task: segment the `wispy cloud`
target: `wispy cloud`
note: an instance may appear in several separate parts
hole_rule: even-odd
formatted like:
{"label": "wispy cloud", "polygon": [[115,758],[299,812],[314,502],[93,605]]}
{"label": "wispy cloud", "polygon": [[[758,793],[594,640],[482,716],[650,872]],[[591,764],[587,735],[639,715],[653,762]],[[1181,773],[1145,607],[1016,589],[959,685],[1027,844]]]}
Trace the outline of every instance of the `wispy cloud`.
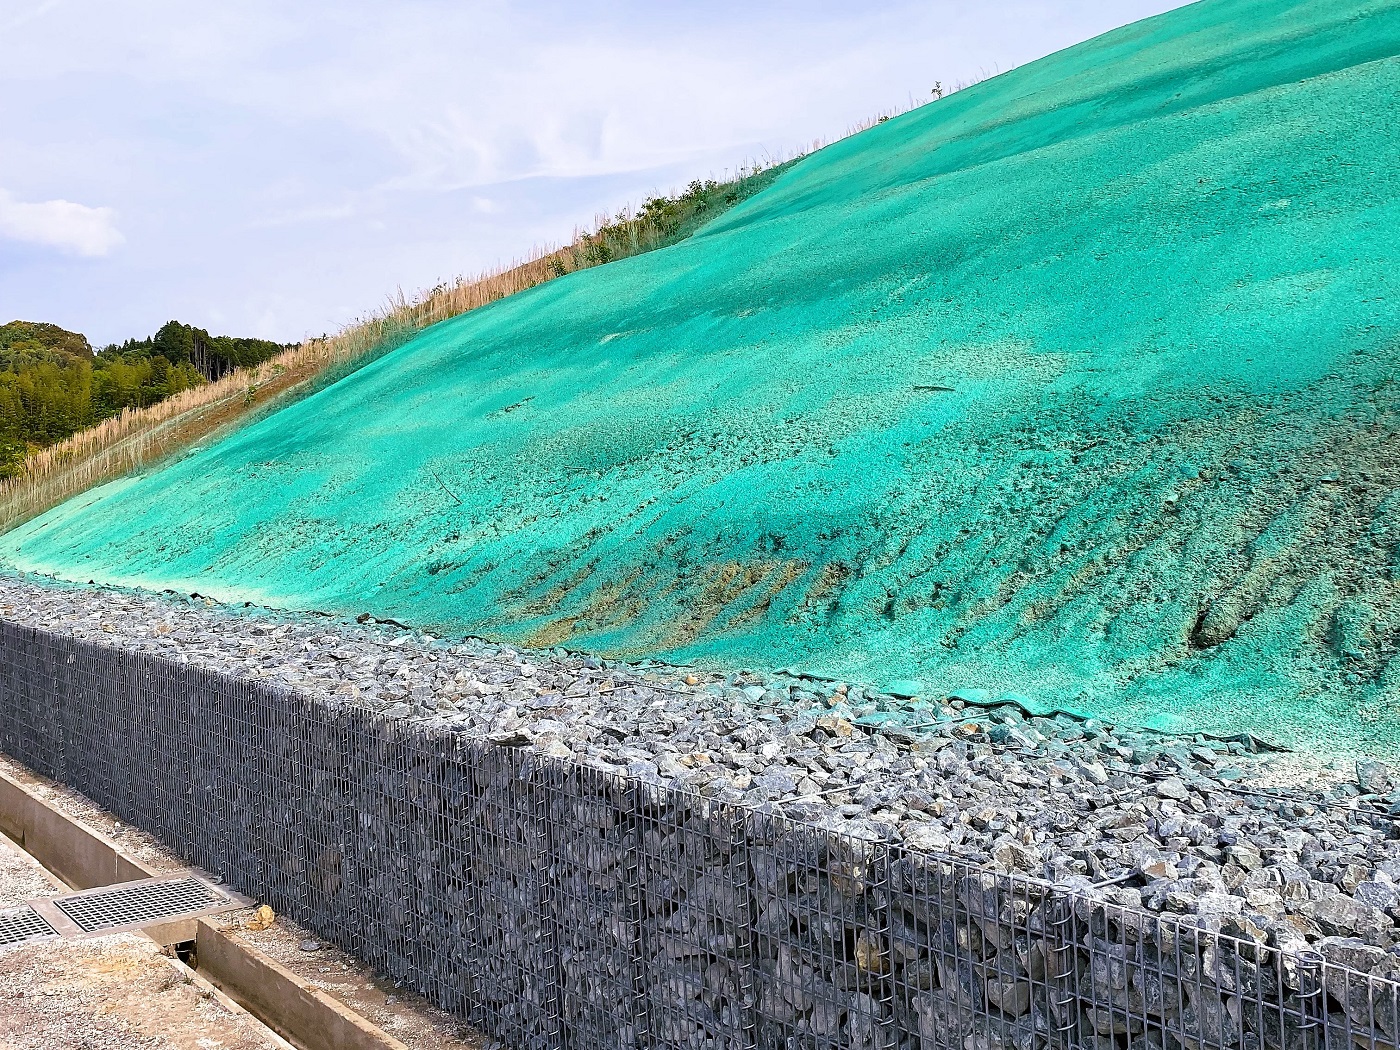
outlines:
{"label": "wispy cloud", "polygon": [[59,6],[59,0],[41,0],[43,1],[26,9],[12,14],[7,18],[0,22],[0,29],[10,30],[15,29],[46,14]]}
{"label": "wispy cloud", "polygon": [[92,207],[60,199],[32,203],[17,200],[7,191],[0,189],[0,237],[51,248],[85,257],[98,257],[106,255],[123,242],[124,238],[115,225],[115,211],[106,207]]}
{"label": "wispy cloud", "polygon": [[336,205],[318,204],[267,216],[250,222],[249,227],[253,229],[269,229],[278,227],[330,222],[348,218],[356,214],[353,204],[345,203]]}

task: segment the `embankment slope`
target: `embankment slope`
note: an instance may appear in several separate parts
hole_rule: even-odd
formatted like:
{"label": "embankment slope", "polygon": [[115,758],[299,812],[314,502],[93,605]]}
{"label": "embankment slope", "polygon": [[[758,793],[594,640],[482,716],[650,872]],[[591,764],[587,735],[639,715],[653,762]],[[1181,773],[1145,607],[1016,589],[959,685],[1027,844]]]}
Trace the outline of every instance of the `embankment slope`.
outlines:
{"label": "embankment slope", "polygon": [[820,151],[681,245],[566,277],[441,325],[327,390],[162,469],[97,489],[0,538],[0,557],[27,570],[309,609],[358,612],[530,642],[755,667],[789,665],[911,692],[976,687],[1165,728],[1257,731],[1294,741],[1349,739],[1384,748],[1400,740],[1400,388],[1400,2],[1210,0],[1125,28],[974,87]]}

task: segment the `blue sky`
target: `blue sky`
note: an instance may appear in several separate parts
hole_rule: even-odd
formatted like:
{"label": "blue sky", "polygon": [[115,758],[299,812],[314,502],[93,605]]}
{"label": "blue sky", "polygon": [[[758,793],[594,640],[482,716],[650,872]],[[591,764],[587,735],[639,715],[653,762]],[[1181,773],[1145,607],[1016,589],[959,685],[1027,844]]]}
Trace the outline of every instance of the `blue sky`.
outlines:
{"label": "blue sky", "polygon": [[1122,24],[1178,6],[1176,0],[1019,0],[1013,2],[713,0],[701,3],[318,2],[159,0],[0,0],[0,319],[49,321],[86,333],[95,345],[149,334],[172,316],[223,333],[291,340],[335,329],[380,304],[399,287],[408,292],[511,261],[537,244],[563,242],[595,215],[758,158],[783,156],[883,111],[927,96],[935,80],[949,85],[1005,70]]}

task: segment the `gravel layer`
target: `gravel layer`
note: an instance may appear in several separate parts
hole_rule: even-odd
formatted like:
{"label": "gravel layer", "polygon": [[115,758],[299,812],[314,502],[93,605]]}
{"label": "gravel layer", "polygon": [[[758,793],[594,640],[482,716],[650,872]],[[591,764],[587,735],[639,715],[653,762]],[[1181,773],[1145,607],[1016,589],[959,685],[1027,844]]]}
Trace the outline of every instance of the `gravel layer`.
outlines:
{"label": "gravel layer", "polygon": [[396,625],[225,607],[195,596],[58,586],[12,575],[0,577],[0,618],[263,681],[520,747],[751,806],[778,806],[799,818],[900,837],[915,846],[1083,888],[1091,884],[1116,903],[1174,913],[1289,949],[1335,937],[1400,951],[1400,838],[1400,776],[1376,761],[1273,752],[1253,737],[1227,740],[1170,736],[1069,717],[1031,717],[1013,699],[973,694],[935,700],[898,698],[799,675],[722,674],[655,664],[626,664],[560,650],[534,651],[472,639],[440,639]]}

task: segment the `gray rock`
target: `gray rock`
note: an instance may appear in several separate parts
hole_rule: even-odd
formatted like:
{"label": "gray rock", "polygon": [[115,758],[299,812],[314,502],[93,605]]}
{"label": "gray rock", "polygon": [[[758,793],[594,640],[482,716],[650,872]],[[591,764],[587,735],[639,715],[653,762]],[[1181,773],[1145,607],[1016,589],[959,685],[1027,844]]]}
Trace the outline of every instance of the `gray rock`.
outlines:
{"label": "gray rock", "polygon": [[1225,855],[1227,862],[1232,863],[1249,872],[1253,872],[1262,866],[1263,860],[1260,850],[1251,843],[1241,842],[1226,848]]}
{"label": "gray rock", "polygon": [[[592,656],[520,650],[469,638],[438,640],[371,622],[341,623],[132,592],[44,585],[0,574],[0,605],[10,620],[135,652],[174,656],[226,673],[274,681],[317,697],[499,743],[653,782],[665,779],[708,794],[838,826],[845,817],[898,823],[907,846],[1027,873],[1110,879],[1139,866],[1151,879],[1139,902],[1205,923],[1239,923],[1282,944],[1346,932],[1386,946],[1397,934],[1389,918],[1400,875],[1400,842],[1348,821],[1346,810],[1317,805],[1326,799],[1349,801],[1364,791],[1400,805],[1391,770],[1367,759],[1358,765],[1356,783],[1294,781],[1288,799],[1227,792],[1201,771],[1248,786],[1267,769],[1248,747],[1160,737],[1062,717],[1027,717],[972,690],[955,702],[926,704],[910,717],[904,701],[786,674],[729,676],[652,664],[642,670]],[[984,728],[968,732],[949,721],[931,733],[893,732],[894,724],[970,717]],[[1245,912],[1206,898],[1228,893]],[[789,696],[801,712],[784,711]]]}
{"label": "gray rock", "polygon": [[963,830],[961,824],[956,827],[957,835],[937,824],[930,823],[906,824],[902,830],[904,841],[913,849],[934,853],[942,853],[963,840]]}
{"label": "gray rock", "polygon": [[1390,768],[1385,763],[1367,759],[1358,759],[1356,763],[1357,782],[1363,792],[1369,794],[1385,795],[1396,787]]}
{"label": "gray rock", "polygon": [[1357,884],[1353,895],[1356,900],[1370,907],[1389,912],[1400,902],[1400,892],[1393,883],[1377,881],[1363,881]]}
{"label": "gray rock", "polygon": [[1394,925],[1390,917],[1377,908],[1341,894],[1329,898],[1309,901],[1299,908],[1300,914],[1316,923],[1323,933],[1331,937],[1359,937],[1368,943],[1375,944],[1388,936]]}
{"label": "gray rock", "polygon": [[989,1004],[1012,1018],[1024,1016],[1030,1010],[1032,998],[1032,987],[1029,981],[989,978],[984,985],[985,993]]}
{"label": "gray rock", "polygon": [[1180,801],[1184,801],[1190,798],[1190,793],[1184,782],[1178,777],[1169,777],[1156,785],[1156,794],[1161,797]]}
{"label": "gray rock", "polygon": [[1040,851],[1033,847],[1029,847],[1008,838],[995,844],[991,851],[992,860],[1006,870],[1038,874],[1043,866],[1043,857]]}
{"label": "gray rock", "polygon": [[[1329,995],[1341,1005],[1359,1032],[1366,1032],[1374,1022],[1385,1033],[1396,1033],[1397,998],[1382,982],[1393,982],[1400,973],[1400,958],[1356,938],[1326,937],[1316,945],[1316,949],[1332,966],[1324,969],[1324,984]],[[1379,978],[1379,982],[1373,982],[1369,977]]]}
{"label": "gray rock", "polygon": [[1078,768],[1083,778],[1094,784],[1102,786],[1108,783],[1108,775],[1106,769],[1101,763],[1094,761],[1080,763]]}
{"label": "gray rock", "polygon": [[797,781],[792,775],[782,769],[773,769],[754,778],[754,785],[775,797],[793,793],[797,788]]}

